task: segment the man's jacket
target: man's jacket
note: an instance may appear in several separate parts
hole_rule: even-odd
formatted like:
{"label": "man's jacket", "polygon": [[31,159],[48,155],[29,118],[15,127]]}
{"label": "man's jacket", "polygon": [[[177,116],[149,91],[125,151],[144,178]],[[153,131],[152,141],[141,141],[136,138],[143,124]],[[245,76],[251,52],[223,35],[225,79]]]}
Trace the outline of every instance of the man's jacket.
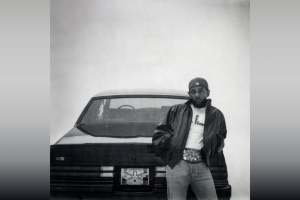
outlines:
{"label": "man's jacket", "polygon": [[[152,143],[157,156],[161,157],[164,162],[172,168],[182,159],[182,154],[185,147],[189,132],[193,116],[192,109],[190,105],[192,101],[188,100],[185,104],[179,104],[171,107],[162,123],[155,129],[155,133],[152,139]],[[209,158],[214,156],[215,153],[221,152],[224,145],[224,140],[226,137],[227,131],[226,126],[225,119],[221,111],[211,105],[211,99],[206,99],[206,111],[204,127],[203,140],[203,146],[201,152],[202,156],[206,161],[207,166],[210,167]]]}

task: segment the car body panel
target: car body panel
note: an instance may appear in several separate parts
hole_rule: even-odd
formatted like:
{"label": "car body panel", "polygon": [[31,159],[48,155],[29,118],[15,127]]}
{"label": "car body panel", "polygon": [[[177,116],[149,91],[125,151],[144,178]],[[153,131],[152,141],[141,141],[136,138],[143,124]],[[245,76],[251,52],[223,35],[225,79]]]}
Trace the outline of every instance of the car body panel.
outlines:
{"label": "car body panel", "polygon": [[99,143],[97,144],[106,143],[144,143],[151,144],[152,142],[152,138],[150,137],[131,137],[127,138],[121,137],[107,137],[103,136],[101,137],[97,137],[87,134],[75,127],[74,127],[62,138],[55,144],[86,144]]}

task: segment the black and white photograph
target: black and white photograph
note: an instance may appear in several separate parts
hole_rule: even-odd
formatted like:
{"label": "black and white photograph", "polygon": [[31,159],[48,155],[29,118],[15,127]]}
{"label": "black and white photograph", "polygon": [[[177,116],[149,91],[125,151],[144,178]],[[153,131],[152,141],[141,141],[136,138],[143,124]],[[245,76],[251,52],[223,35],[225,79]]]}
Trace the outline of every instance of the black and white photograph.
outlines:
{"label": "black and white photograph", "polygon": [[0,199],[11,200],[73,199],[152,200],[188,199],[275,200],[298,200],[300,195],[299,184],[300,174],[299,116],[299,39],[300,1],[289,0],[80,0],[0,0],[0,83],[1,93],[0,186]]}
{"label": "black and white photograph", "polygon": [[155,199],[176,200],[189,199],[250,200],[250,0],[59,0],[50,0],[50,199]]}

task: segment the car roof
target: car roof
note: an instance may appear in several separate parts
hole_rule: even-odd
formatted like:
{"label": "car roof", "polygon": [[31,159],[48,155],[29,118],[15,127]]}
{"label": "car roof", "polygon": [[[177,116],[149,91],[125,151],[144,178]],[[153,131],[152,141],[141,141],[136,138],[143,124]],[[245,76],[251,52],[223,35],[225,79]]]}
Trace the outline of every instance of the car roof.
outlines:
{"label": "car roof", "polygon": [[174,96],[179,97],[177,96],[184,97],[189,97],[187,91],[170,89],[171,90],[165,89],[121,89],[117,90],[110,90],[97,93],[99,94],[94,95],[94,97],[113,96],[119,96],[138,95],[145,95],[149,96],[153,95],[154,96]]}

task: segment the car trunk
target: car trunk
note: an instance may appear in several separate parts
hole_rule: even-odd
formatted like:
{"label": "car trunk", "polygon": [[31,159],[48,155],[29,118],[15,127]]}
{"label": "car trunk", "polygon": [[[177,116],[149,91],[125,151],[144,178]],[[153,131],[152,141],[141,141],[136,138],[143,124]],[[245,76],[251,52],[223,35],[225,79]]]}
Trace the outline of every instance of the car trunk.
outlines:
{"label": "car trunk", "polygon": [[[104,144],[70,144],[52,145],[51,150],[50,183],[52,192],[59,191],[68,192],[104,192],[116,194],[125,194],[129,193],[153,195],[155,193],[164,193],[166,184],[164,172],[160,173],[160,177],[156,177],[158,173],[154,170],[156,166],[164,166],[162,160],[156,156],[151,149],[152,145],[148,143],[112,143],[114,144],[108,143]],[[136,169],[138,170],[147,169],[148,177],[143,177],[147,180],[144,184],[136,185],[122,183],[121,172],[122,169]],[[114,169],[107,169],[110,165]]]}

